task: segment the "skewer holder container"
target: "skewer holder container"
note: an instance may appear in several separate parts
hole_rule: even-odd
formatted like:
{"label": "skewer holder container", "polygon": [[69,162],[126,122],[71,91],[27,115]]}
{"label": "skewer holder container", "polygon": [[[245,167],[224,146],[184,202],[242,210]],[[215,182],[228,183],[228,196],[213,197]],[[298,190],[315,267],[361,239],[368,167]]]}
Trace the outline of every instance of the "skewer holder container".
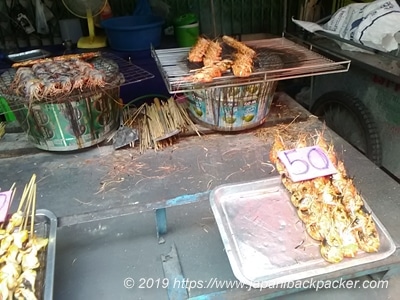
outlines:
{"label": "skewer holder container", "polygon": [[244,130],[256,127],[264,123],[269,112],[278,81],[267,81],[259,83],[252,83],[243,85],[224,87],[214,87],[186,93],[189,105],[188,109],[191,117],[194,121],[208,128],[219,131],[237,131]]}
{"label": "skewer holder container", "polygon": [[93,146],[105,140],[108,136],[119,128],[119,120],[121,112],[120,87],[125,80],[123,74],[119,72],[118,64],[106,57],[100,56],[89,61],[95,68],[104,72],[105,78],[105,87],[95,86],[86,86],[46,97],[41,94],[34,97],[20,91],[19,93],[10,88],[16,75],[16,70],[12,68],[0,74],[0,93],[5,94],[18,122],[27,135],[30,142],[39,149],[50,151],[69,151],[81,149]]}
{"label": "skewer holder container", "polygon": [[43,150],[54,151],[67,151],[85,148],[96,145],[106,139],[107,136],[118,128],[119,122],[120,105],[118,101],[119,97],[119,87],[114,87],[107,89],[98,89],[94,91],[74,96],[61,102],[53,103],[48,102],[42,103],[38,102],[30,105],[28,103],[14,105],[16,117],[22,129],[26,132],[31,143],[36,147]]}

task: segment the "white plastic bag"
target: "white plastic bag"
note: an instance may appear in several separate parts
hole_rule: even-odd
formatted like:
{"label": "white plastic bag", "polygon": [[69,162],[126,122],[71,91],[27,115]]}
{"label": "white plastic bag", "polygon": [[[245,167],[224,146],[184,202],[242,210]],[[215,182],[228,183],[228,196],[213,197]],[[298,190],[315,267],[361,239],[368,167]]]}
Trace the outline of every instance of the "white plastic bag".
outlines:
{"label": "white plastic bag", "polygon": [[38,33],[43,34],[47,34],[49,33],[49,29],[46,18],[44,10],[44,5],[42,1],[43,0],[36,0],[35,4],[36,12],[36,16],[35,14],[36,20],[36,29]]}
{"label": "white plastic bag", "polygon": [[[320,30],[328,32],[339,36],[344,39],[351,41],[385,52],[389,52],[398,49],[399,45],[396,34],[400,31],[400,8],[395,0],[377,0],[370,3],[357,3],[348,5],[338,10],[325,25],[321,26],[317,24],[308,22],[293,20],[296,24],[312,32]],[[360,51],[360,49],[345,43],[340,43],[342,49],[347,50],[355,50]]]}

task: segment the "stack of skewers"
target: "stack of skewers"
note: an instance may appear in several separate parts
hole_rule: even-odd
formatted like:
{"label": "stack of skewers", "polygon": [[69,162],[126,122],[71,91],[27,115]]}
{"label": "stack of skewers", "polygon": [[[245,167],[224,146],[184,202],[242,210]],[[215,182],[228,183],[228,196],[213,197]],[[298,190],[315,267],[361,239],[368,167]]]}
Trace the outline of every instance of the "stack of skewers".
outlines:
{"label": "stack of skewers", "polygon": [[[25,187],[17,211],[10,216],[6,221],[1,224],[0,231],[0,299],[38,299],[37,293],[38,283],[36,279],[41,265],[39,257],[39,253],[44,250],[48,243],[48,239],[35,236],[36,193],[36,175],[33,175],[30,181]],[[11,199],[13,199],[15,192],[15,184],[11,188],[12,194]]]}
{"label": "stack of skewers", "polygon": [[178,134],[190,131],[194,132],[198,135],[200,135],[197,128],[190,118],[183,104],[179,103],[172,97],[164,101],[154,98],[153,103],[149,104],[145,103],[138,108],[130,108],[128,105],[123,112],[123,121],[124,125],[133,128],[138,128],[140,144],[140,153],[144,153],[148,149],[160,150],[168,146],[172,145]]}

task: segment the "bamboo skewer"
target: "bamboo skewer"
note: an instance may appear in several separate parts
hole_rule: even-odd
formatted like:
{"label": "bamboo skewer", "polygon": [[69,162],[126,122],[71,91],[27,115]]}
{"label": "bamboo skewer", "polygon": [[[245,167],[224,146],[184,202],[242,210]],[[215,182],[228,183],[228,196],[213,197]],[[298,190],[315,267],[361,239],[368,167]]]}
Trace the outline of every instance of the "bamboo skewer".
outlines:
{"label": "bamboo skewer", "polygon": [[33,195],[33,191],[35,184],[33,184],[29,190],[28,199],[28,200],[23,210],[23,214],[24,218],[23,224],[21,224],[20,230],[26,230],[28,222],[28,217],[30,213],[31,209]]}
{"label": "bamboo skewer", "polygon": [[20,201],[19,206],[17,210],[17,211],[21,211],[21,209],[23,205],[28,194],[28,193],[32,187],[32,186],[36,179],[36,174],[33,174],[29,183],[28,186],[25,186],[23,194]]}
{"label": "bamboo skewer", "polygon": [[17,212],[20,212],[27,196],[28,194],[28,185],[25,185],[23,193],[21,197],[21,199],[18,207]]}
{"label": "bamboo skewer", "polygon": [[[22,213],[23,221],[20,226],[19,230],[26,230],[28,223],[29,216],[32,216],[31,225],[31,231],[33,230],[34,222],[34,217],[36,213],[36,176],[37,175],[33,174],[30,181],[28,185],[26,185],[17,210],[17,213]],[[31,232],[31,237],[33,236],[33,232]]]}
{"label": "bamboo skewer", "polygon": [[20,231],[22,230],[26,230],[28,221],[28,217],[27,212],[30,210],[31,206],[32,188],[29,192],[29,201],[27,203],[23,213],[24,217],[23,221],[20,227]]}
{"label": "bamboo skewer", "polygon": [[30,239],[33,239],[34,233],[35,216],[36,214],[36,182],[33,187],[33,191],[32,196],[33,197],[31,203],[32,201],[31,215],[30,232]]}
{"label": "bamboo skewer", "polygon": [[12,202],[15,195],[16,187],[15,188],[16,184],[15,182],[14,182],[11,187],[10,190],[12,192],[10,204],[10,206]]}
{"label": "bamboo skewer", "polygon": [[16,183],[14,182],[10,189],[11,193],[11,198],[9,204],[8,209],[8,211],[11,206],[14,199],[15,194],[16,190]]}

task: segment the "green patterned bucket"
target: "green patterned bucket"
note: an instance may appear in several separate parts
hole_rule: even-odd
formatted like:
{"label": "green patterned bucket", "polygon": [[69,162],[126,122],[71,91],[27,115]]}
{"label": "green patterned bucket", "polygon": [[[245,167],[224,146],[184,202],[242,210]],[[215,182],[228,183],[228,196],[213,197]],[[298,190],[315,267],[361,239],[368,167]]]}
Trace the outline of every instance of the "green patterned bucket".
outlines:
{"label": "green patterned bucket", "polygon": [[119,87],[115,87],[104,90],[99,90],[75,96],[73,98],[57,103],[36,103],[29,106],[28,104],[22,105],[15,112],[16,117],[22,128],[28,135],[29,139],[37,148],[50,151],[67,151],[85,148],[93,146],[103,141],[119,127],[120,102],[119,101]]}

